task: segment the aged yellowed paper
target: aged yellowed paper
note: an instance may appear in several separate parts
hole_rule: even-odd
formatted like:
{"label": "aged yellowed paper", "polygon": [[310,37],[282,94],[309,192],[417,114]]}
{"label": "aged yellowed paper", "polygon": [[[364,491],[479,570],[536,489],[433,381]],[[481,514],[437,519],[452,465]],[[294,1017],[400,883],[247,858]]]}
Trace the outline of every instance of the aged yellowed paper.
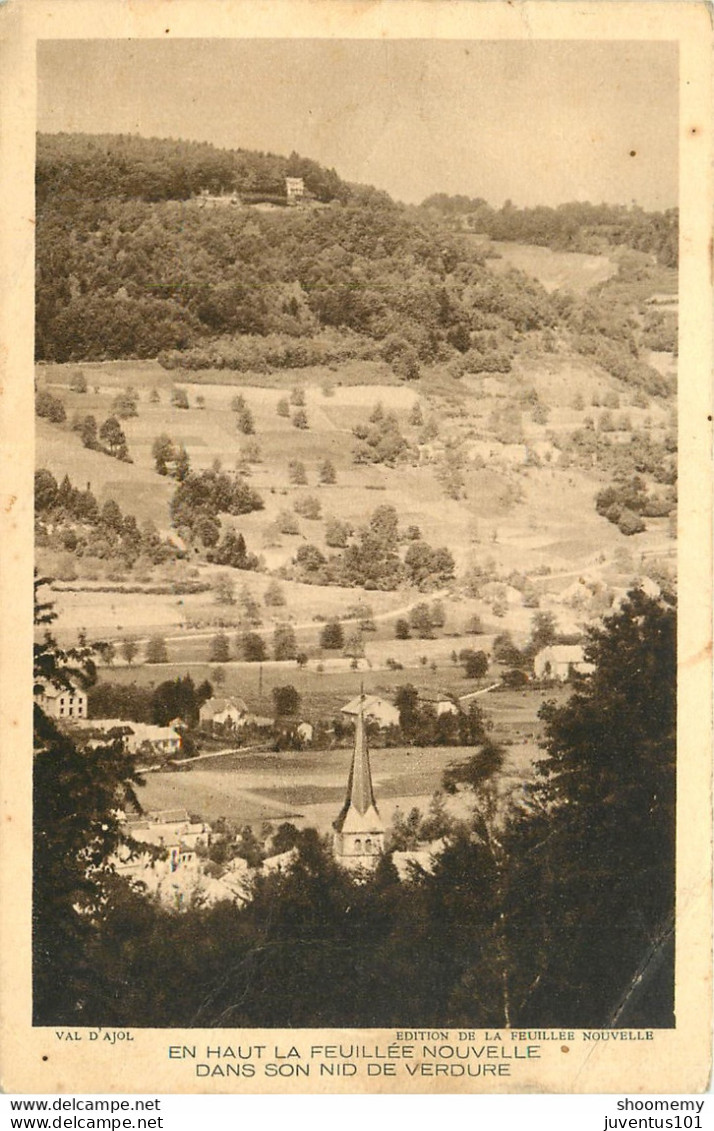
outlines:
{"label": "aged yellowed paper", "polygon": [[2,521],[0,681],[2,756],[2,1087],[19,1092],[695,1092],[707,1087],[711,1062],[711,156],[711,22],[706,6],[692,3],[235,2],[118,4],[12,0],[0,9]]}

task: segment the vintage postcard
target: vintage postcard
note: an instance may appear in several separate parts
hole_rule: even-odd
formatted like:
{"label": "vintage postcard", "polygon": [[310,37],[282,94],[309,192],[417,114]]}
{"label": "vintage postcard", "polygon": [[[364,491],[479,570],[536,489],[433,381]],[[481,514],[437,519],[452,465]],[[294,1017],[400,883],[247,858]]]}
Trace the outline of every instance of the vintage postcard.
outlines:
{"label": "vintage postcard", "polygon": [[695,1092],[708,1087],[711,1051],[711,30],[709,9],[697,3],[224,2],[93,3],[11,0],[0,9],[2,217],[2,894],[2,1087],[13,1092]]}

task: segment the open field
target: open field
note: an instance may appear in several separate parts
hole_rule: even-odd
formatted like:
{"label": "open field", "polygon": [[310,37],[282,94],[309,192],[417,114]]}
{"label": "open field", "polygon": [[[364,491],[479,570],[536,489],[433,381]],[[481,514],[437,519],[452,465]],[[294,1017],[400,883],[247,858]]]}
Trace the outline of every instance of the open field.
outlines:
{"label": "open field", "polygon": [[500,274],[513,267],[538,279],[546,290],[565,289],[581,294],[614,276],[617,271],[617,263],[603,255],[592,255],[573,252],[559,252],[546,247],[509,242],[489,241],[489,246],[495,250],[501,258],[487,259],[489,267]]}
{"label": "open field", "polygon": [[[395,689],[407,683],[413,684],[424,690],[450,691],[459,696],[466,695],[494,680],[478,681],[465,679],[463,668],[446,659],[434,672],[431,666],[419,665],[394,671],[364,669],[359,671],[350,670],[317,672],[312,665],[301,669],[292,661],[262,664],[228,663],[220,666],[225,676],[220,693],[224,695],[237,695],[244,699],[251,710],[258,714],[271,714],[273,708],[272,691],[274,687],[292,684],[302,698],[301,717],[310,720],[335,717],[345,703],[359,694],[362,684],[366,694],[389,695]],[[98,669],[100,678],[123,684],[135,683],[141,687],[151,687],[189,673],[196,684],[206,679],[214,683],[217,664],[180,662],[173,664],[162,664]],[[482,705],[492,701],[492,696],[486,696]]]}
{"label": "open field", "polygon": [[[183,773],[154,773],[146,775],[146,784],[140,791],[140,800],[145,809],[186,808],[211,822],[222,816],[238,825],[289,820],[301,827],[310,825],[327,834],[344,798],[351,756],[349,746],[328,750],[292,752],[246,752],[205,761]],[[376,796],[382,817],[389,824],[397,808],[404,814],[415,805],[425,810],[434,791],[439,788],[443,771],[450,763],[470,758],[473,748],[373,748],[370,754]],[[502,789],[518,785],[532,778],[534,762],[543,756],[537,744],[541,729],[537,714],[544,695],[540,692],[500,692],[487,698],[488,713],[493,708],[495,738],[508,742],[504,766],[500,776]],[[565,694],[559,688],[552,694],[559,699]]]}

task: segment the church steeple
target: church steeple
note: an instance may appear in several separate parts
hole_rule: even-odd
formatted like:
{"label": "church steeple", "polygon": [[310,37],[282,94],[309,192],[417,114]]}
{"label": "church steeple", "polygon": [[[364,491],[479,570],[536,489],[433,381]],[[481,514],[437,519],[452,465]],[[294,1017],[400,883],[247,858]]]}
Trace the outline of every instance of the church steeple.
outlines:
{"label": "church steeple", "polygon": [[335,822],[334,850],[337,860],[347,867],[374,867],[384,848],[384,828],[375,800],[363,710],[361,705],[356,721],[354,750],[348,779],[346,800]]}

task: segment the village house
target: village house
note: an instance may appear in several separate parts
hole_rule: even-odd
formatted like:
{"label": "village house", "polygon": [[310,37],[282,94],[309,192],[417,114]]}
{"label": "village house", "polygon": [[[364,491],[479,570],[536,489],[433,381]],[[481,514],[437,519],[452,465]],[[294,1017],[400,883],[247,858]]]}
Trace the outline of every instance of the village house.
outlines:
{"label": "village house", "polygon": [[381,729],[386,729],[392,726],[398,726],[400,721],[399,709],[392,703],[375,695],[357,696],[341,708],[341,714],[345,715],[354,720],[362,713],[367,722],[375,723]]}
{"label": "village house", "polygon": [[[210,825],[205,822],[192,820],[188,812],[182,809],[149,812],[142,818],[131,818],[126,821],[125,830],[132,839],[139,843],[176,850],[174,859],[178,860],[181,854],[194,853],[198,844],[208,848],[210,843],[211,833]],[[188,855],[183,862],[188,863]]]}
{"label": "village house", "polygon": [[36,702],[46,715],[56,719],[81,719],[87,717],[87,693],[73,686],[61,689],[49,684],[45,684],[42,692],[35,696]]}
{"label": "village house", "polygon": [[457,703],[452,696],[444,692],[428,690],[423,690],[418,693],[420,707],[430,707],[435,713],[437,717],[448,714],[451,715],[457,715],[461,712]]}
{"label": "village house", "polygon": [[213,697],[200,706],[199,719],[201,725],[205,725],[215,728],[236,728],[246,726],[248,711],[247,705],[242,699],[233,697]]}
{"label": "village house", "polygon": [[304,743],[312,743],[314,736],[314,726],[310,722],[304,721],[297,726],[296,731],[297,737]]}
{"label": "village house", "polygon": [[[180,752],[182,741],[181,734],[172,726],[162,726],[112,718],[110,719],[91,719],[75,720],[76,724],[83,730],[100,733],[108,738],[120,738],[124,748],[129,754],[137,754],[141,748],[150,747],[152,752],[166,756],[174,755]],[[99,742],[95,739],[89,743],[96,746]]]}
{"label": "village house", "polygon": [[583,649],[580,645],[556,645],[546,647],[536,654],[533,661],[534,672],[536,679],[566,682],[574,673],[585,675],[592,673],[595,669],[594,665],[585,661]]}
{"label": "village house", "polygon": [[[137,881],[163,904],[177,910],[189,907],[198,898],[204,907],[227,900],[241,907],[252,898],[252,873],[245,861],[238,857],[228,864],[224,875],[219,878],[206,872],[205,850],[210,845],[211,829],[207,823],[192,820],[184,809],[149,813],[145,818],[130,818],[124,825],[125,832],[134,842],[134,847],[124,843],[118,849],[113,862],[117,872],[128,879]],[[163,850],[158,858],[155,849]]]}
{"label": "village house", "polygon": [[147,744],[157,753],[168,756],[176,754],[180,752],[182,741],[180,733],[172,726],[162,726],[131,722],[131,733],[128,737],[127,747],[130,753],[136,753]]}
{"label": "village house", "polygon": [[447,842],[443,837],[426,845],[415,849],[400,851],[393,851],[392,856],[392,861],[402,882],[408,881],[413,873],[414,866],[426,874],[433,872],[437,859],[443,852]]}

